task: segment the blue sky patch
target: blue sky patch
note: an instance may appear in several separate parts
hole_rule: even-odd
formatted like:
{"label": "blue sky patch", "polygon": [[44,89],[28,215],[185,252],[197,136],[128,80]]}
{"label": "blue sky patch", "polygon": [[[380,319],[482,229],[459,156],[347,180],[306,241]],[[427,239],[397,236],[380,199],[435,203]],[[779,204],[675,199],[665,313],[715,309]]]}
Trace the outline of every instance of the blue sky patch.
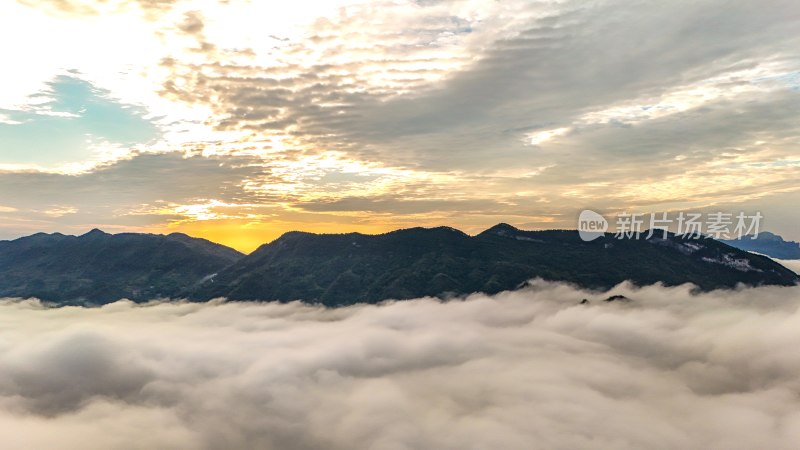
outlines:
{"label": "blue sky patch", "polygon": [[93,156],[89,143],[106,141],[124,146],[147,143],[159,137],[160,132],[156,125],[144,118],[148,114],[144,108],[120,103],[111,97],[109,92],[98,88],[86,81],[74,76],[62,75],[53,79],[45,90],[30,97],[34,106],[23,111],[0,109],[0,115],[7,117],[18,124],[0,123],[0,164],[33,164],[47,166],[87,160]]}

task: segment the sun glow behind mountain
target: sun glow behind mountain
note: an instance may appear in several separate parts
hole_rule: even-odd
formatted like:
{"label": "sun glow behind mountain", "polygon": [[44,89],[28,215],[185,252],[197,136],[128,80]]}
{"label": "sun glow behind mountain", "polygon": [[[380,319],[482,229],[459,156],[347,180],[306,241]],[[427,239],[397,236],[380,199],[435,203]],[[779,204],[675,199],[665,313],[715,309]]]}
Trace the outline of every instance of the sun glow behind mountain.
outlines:
{"label": "sun glow behind mountain", "polygon": [[528,229],[573,228],[577,212],[587,207],[602,211],[762,210],[770,230],[797,241],[796,217],[783,206],[798,203],[800,157],[797,153],[800,57],[793,2],[703,2],[691,5],[561,2],[459,0],[455,1],[297,1],[282,5],[253,1],[124,0],[39,2],[20,0],[0,4],[0,56],[8,68],[0,76],[0,239],[41,231],[84,232],[96,226],[111,231],[187,232],[248,251],[288,230],[380,232],[412,226],[451,225],[472,233],[502,221]]}

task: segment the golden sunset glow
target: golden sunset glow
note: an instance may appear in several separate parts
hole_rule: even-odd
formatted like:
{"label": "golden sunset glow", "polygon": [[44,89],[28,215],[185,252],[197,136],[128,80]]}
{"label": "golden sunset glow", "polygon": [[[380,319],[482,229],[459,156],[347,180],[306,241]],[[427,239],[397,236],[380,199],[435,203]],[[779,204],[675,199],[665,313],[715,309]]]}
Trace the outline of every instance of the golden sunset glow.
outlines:
{"label": "golden sunset glow", "polygon": [[[0,75],[0,107],[0,217],[0,233],[9,238],[40,230],[80,233],[93,226],[114,231],[184,232],[249,251],[289,230],[328,232],[381,232],[406,226],[443,224],[477,232],[502,220],[529,228],[574,228],[577,213],[586,207],[607,212],[694,209],[764,210],[771,229],[798,238],[800,233],[779,205],[800,200],[800,159],[797,122],[800,63],[795,37],[766,12],[748,41],[725,28],[702,31],[705,47],[687,43],[682,32],[660,33],[661,19],[641,11],[643,27],[620,30],[613,20],[621,6],[612,3],[577,9],[570,2],[490,1],[479,0],[382,2],[301,0],[279,6],[259,1],[117,0],[19,1],[0,4],[0,38],[5,42],[0,57],[11,64]],[[613,52],[641,41],[648,45]],[[47,36],[27,30],[48,30]]]}

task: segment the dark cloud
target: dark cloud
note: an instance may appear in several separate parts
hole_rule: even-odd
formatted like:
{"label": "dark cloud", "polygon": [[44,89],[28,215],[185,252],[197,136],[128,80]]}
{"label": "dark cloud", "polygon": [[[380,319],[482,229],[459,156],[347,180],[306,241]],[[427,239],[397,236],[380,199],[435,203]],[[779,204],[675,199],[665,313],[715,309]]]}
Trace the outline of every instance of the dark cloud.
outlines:
{"label": "dark cloud", "polygon": [[261,160],[253,158],[188,157],[178,153],[141,154],[129,159],[119,161],[89,173],[74,175],[43,173],[0,173],[0,195],[4,204],[32,204],[41,203],[43,199],[49,199],[55,203],[68,203],[75,200],[88,204],[103,205],[124,204],[161,199],[167,201],[184,201],[190,198],[220,197],[227,199],[237,195],[232,192],[226,196],[225,192],[235,190],[239,182],[248,177],[262,172],[262,167],[254,165]]}
{"label": "dark cloud", "polygon": [[[140,225],[164,222],[165,216],[147,216],[144,212],[173,204],[188,204],[213,199],[225,202],[245,202],[251,199],[242,189],[241,183],[249,178],[270,179],[269,171],[263,167],[260,159],[248,157],[187,157],[179,153],[139,154],[130,159],[122,160],[87,173],[72,175],[30,172],[0,172],[0,205],[16,208],[17,212],[4,214],[11,217],[18,215],[36,221],[31,230],[53,229],[62,230],[66,227],[77,226],[83,227],[87,224]],[[77,212],[61,217],[48,216],[47,211],[65,207],[74,208]],[[265,192],[259,196],[266,202],[270,200]]]}
{"label": "dark cloud", "polygon": [[431,212],[458,211],[463,213],[502,214],[502,211],[507,210],[507,206],[489,199],[483,200],[404,200],[399,198],[355,197],[349,197],[330,201],[322,199],[311,202],[298,203],[294,205],[308,211],[364,211],[378,213],[389,213],[412,214]]}
{"label": "dark cloud", "polygon": [[[607,304],[600,300],[609,294],[578,291],[564,285],[536,283],[531,289],[489,297],[481,295],[444,303],[429,299],[335,309],[300,304],[244,303],[160,303],[143,306],[120,302],[95,309],[71,308],[47,309],[34,302],[3,301],[1,321],[23,326],[3,327],[0,349],[0,418],[6,448],[85,448],[87,443],[106,448],[274,448],[279,449],[542,448],[729,448],[793,448],[800,437],[796,347],[800,342],[797,288],[760,288],[692,295],[688,287],[635,289],[623,285],[612,290],[634,300],[627,304]],[[583,297],[592,300],[588,306],[577,304]]]}

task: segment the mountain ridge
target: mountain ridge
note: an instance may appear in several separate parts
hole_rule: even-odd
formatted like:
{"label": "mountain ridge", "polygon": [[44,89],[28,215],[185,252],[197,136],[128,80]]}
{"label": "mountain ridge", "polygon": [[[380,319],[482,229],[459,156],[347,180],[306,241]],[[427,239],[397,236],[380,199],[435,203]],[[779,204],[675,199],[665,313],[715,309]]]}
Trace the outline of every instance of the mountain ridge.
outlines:
{"label": "mountain ridge", "polygon": [[575,230],[522,230],[506,223],[500,223],[473,236],[448,226],[428,228],[414,227],[374,235],[358,233],[318,234],[300,231],[287,232],[248,255],[210,241],[176,232],[168,235],[133,233],[108,234],[96,228],[78,237],[59,233],[39,233],[9,241],[0,241],[0,297],[36,297],[61,304],[81,303],[102,304],[122,298],[143,301],[158,297],[185,298],[200,302],[221,296],[234,300],[300,300],[332,306],[427,296],[449,297],[478,292],[494,293],[518,288],[534,278],[565,282],[592,289],[607,289],[626,280],[642,286],[659,282],[669,285],[693,283],[701,290],[736,287],[740,283],[747,285],[791,285],[798,282],[798,276],[774,261],[709,239],[695,240],[669,234],[667,239],[616,240],[610,233],[590,242],[583,242]]}
{"label": "mountain ridge", "polygon": [[797,282],[797,275],[766,257],[751,254],[716,241],[685,239],[672,235],[667,239],[619,240],[608,234],[592,242],[581,241],[576,230],[525,231],[502,222],[472,237],[451,227],[422,228],[416,227],[375,235],[355,233],[339,234],[287,233],[225,269],[187,296],[202,300],[219,297],[241,300],[272,299],[286,301],[299,299],[331,305],[432,296],[461,295],[479,291],[490,293],[513,289],[536,277],[573,283],[583,287],[605,289],[627,280],[640,284],[662,283],[669,285],[693,283],[703,290],[734,287],[739,283],[750,285],[769,284],[791,285]]}

